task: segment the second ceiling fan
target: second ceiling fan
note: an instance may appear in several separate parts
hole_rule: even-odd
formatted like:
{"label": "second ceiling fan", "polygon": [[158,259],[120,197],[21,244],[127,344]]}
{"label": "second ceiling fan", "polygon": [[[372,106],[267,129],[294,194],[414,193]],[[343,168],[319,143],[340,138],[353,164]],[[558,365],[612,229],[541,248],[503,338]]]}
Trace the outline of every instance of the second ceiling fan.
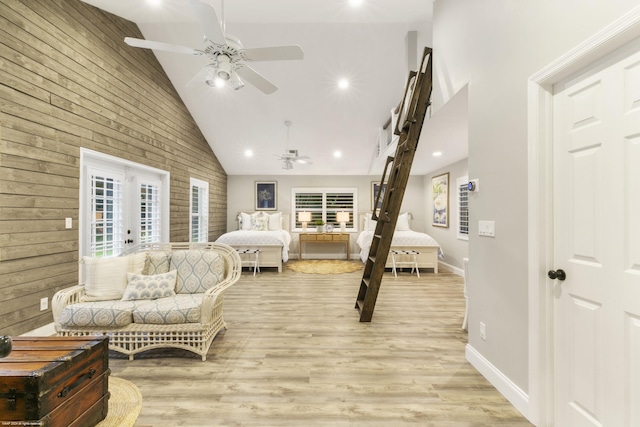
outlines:
{"label": "second ceiling fan", "polygon": [[[298,60],[303,59],[303,51],[298,45],[255,48],[245,49],[239,39],[229,34],[225,34],[224,15],[222,25],[215,10],[211,5],[195,0],[189,0],[190,6],[204,34],[203,47],[199,49],[159,42],[128,37],[124,39],[129,46],[190,55],[205,56],[208,62],[203,71],[205,83],[211,86],[216,86],[229,82],[235,90],[242,88],[246,82],[254,86],[265,94],[270,94],[276,91],[277,87],[249,66],[244,62],[261,61]],[[224,10],[224,0],[222,4]]]}

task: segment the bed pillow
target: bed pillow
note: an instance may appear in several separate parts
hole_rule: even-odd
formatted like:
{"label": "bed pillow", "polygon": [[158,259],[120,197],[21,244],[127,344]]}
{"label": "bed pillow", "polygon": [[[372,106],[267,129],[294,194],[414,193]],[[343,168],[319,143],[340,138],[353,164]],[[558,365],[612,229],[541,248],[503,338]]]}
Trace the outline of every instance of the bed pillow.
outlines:
{"label": "bed pillow", "polygon": [[409,213],[404,213],[400,215],[399,215],[397,220],[396,227],[396,231],[408,231],[410,230],[409,219]]}
{"label": "bed pillow", "polygon": [[151,300],[175,295],[175,289],[177,274],[176,269],[167,273],[152,275],[145,275],[130,273],[126,274],[128,282],[121,301],[142,300]]}
{"label": "bed pillow", "polygon": [[252,222],[252,220],[251,215],[247,214],[248,213],[241,212],[238,218],[239,218],[240,227],[238,228],[241,230],[251,230]]}
{"label": "bed pillow", "polygon": [[372,221],[371,215],[372,217],[371,213],[366,213],[364,217],[364,230],[367,231],[375,231],[377,225],[377,221],[373,220]]}
{"label": "bed pillow", "polygon": [[251,229],[254,231],[268,231],[269,223],[269,217],[267,216],[262,216],[258,217],[254,217],[252,221],[252,225]]}
{"label": "bed pillow", "polygon": [[278,212],[273,214],[269,215],[268,228],[269,231],[277,231],[282,229],[282,213]]}

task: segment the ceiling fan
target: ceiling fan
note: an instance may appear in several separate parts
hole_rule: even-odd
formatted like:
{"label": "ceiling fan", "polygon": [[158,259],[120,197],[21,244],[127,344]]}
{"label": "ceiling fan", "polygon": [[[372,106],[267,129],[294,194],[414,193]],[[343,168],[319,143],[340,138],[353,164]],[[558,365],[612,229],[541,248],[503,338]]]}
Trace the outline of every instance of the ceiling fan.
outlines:
{"label": "ceiling fan", "polygon": [[283,154],[279,155],[279,159],[283,162],[282,169],[289,170],[293,169],[293,163],[309,164],[313,163],[309,161],[310,157],[308,156],[303,156],[299,155],[298,150],[290,149],[288,148],[289,144],[289,132],[292,122],[288,120],[284,122],[284,123],[287,128],[287,148]]}
{"label": "ceiling fan", "polygon": [[199,49],[159,42],[127,37],[124,40],[129,46],[197,56],[204,56],[208,62],[203,71],[205,83],[211,86],[222,86],[228,81],[235,90],[241,89],[246,82],[254,86],[265,94],[270,94],[276,91],[277,87],[245,63],[255,61],[296,60],[303,60],[303,50],[298,46],[279,46],[245,49],[239,39],[229,34],[225,34],[224,13],[224,0],[222,4],[223,18],[222,24],[218,19],[217,13],[211,5],[195,0],[189,1],[193,14],[197,19],[204,34],[203,47]]}

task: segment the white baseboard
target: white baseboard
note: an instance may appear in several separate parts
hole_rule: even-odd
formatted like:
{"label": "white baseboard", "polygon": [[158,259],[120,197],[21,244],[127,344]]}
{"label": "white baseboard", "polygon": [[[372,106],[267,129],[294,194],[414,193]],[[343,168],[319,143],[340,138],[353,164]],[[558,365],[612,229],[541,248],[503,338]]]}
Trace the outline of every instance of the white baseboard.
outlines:
{"label": "white baseboard", "polygon": [[476,369],[525,417],[530,420],[529,415],[529,396],[515,384],[470,345],[468,343],[465,348],[465,356],[467,361]]}
{"label": "white baseboard", "polygon": [[464,270],[461,268],[456,267],[446,263],[442,261],[438,261],[439,266],[444,266],[452,270],[453,273],[460,276],[464,276]]}
{"label": "white baseboard", "polygon": [[41,327],[25,333],[21,335],[23,336],[51,336],[56,334],[54,323],[50,323]]}

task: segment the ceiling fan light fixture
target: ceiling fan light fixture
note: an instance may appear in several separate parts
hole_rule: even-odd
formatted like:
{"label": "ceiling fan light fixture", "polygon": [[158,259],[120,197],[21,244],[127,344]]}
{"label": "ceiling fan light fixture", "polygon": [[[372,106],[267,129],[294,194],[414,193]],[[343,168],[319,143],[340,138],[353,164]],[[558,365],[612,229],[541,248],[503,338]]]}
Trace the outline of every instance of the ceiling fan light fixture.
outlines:
{"label": "ceiling fan light fixture", "polygon": [[243,88],[245,86],[243,81],[242,80],[235,71],[234,71],[231,76],[230,81],[231,85],[234,90],[238,90]]}
{"label": "ceiling fan light fixture", "polygon": [[216,73],[218,78],[228,81],[231,77],[232,72],[232,68],[230,60],[228,56],[224,55],[219,55],[218,58],[217,69]]}
{"label": "ceiling fan light fixture", "polygon": [[283,163],[282,169],[286,170],[290,170],[293,169],[293,163],[289,160],[285,160]]}

